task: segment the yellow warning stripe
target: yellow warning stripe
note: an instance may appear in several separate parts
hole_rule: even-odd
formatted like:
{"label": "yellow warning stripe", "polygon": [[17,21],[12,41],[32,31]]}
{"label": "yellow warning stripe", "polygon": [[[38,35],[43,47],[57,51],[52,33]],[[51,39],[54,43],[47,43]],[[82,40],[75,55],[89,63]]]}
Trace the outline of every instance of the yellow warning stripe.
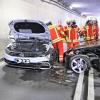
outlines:
{"label": "yellow warning stripe", "polygon": [[58,39],[52,40],[52,43],[54,43],[58,42],[62,40],[61,38],[56,38]]}

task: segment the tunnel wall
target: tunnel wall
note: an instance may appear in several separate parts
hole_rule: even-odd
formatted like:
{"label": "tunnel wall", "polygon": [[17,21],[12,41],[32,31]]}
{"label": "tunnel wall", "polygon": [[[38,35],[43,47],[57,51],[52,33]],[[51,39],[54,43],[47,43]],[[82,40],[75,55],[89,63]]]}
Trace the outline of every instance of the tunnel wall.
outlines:
{"label": "tunnel wall", "polygon": [[43,2],[40,0],[0,0],[0,24],[1,22],[0,27],[0,39],[3,38],[8,38],[9,30],[9,28],[8,24],[11,20],[18,19],[27,19],[40,20],[44,22],[48,21],[52,21],[55,25],[58,21],[59,20],[61,20],[63,25],[65,24],[65,20],[74,19],[76,20],[78,25],[82,25],[84,22],[84,18],[83,18],[71,13],[71,12],[66,11],[54,5]]}

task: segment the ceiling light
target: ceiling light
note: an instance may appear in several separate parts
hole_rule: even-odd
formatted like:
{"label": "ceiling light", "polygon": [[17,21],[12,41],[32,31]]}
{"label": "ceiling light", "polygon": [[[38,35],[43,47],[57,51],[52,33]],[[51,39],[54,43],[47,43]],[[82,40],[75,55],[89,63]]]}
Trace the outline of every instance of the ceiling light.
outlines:
{"label": "ceiling light", "polygon": [[79,8],[87,6],[87,4],[79,3],[80,2],[76,2],[74,3],[73,3],[68,7],[71,8],[69,7],[74,8]]}
{"label": "ceiling light", "polygon": [[84,15],[91,15],[93,13],[89,12],[84,12],[80,14],[83,16]]}
{"label": "ceiling light", "polygon": [[73,9],[73,7],[71,6],[68,7],[71,9]]}

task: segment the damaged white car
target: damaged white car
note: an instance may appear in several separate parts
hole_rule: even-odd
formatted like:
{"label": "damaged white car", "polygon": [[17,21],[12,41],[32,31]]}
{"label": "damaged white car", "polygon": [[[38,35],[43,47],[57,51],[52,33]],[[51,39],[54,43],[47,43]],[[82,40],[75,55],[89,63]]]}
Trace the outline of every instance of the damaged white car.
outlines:
{"label": "damaged white car", "polygon": [[55,60],[56,52],[53,47],[51,43],[50,36],[50,34],[48,28],[44,23],[40,21],[30,20],[14,20],[9,23],[10,28],[10,33],[9,33],[11,41],[13,41],[5,48],[5,52],[4,56],[5,62],[9,64],[10,66],[19,67],[27,68],[40,69],[48,69],[52,67]]}

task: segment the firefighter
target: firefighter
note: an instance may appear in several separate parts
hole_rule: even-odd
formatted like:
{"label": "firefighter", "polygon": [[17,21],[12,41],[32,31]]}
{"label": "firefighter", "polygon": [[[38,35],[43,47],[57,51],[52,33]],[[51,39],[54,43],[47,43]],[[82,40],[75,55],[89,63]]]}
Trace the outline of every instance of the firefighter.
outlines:
{"label": "firefighter", "polygon": [[78,34],[79,29],[78,26],[77,26],[75,21],[71,21],[73,22],[68,23],[67,32],[68,39],[67,44],[68,42],[68,48],[70,49],[74,48],[74,47],[79,45]]}
{"label": "firefighter", "polygon": [[57,26],[57,30],[59,33],[64,43],[65,41],[66,43],[66,37],[64,32],[64,28],[61,24],[60,22]]}
{"label": "firefighter", "polygon": [[59,62],[62,63],[63,61],[63,59],[64,55],[63,57],[64,53],[63,42],[61,37],[58,31],[57,32],[57,28],[54,26],[56,25],[54,25],[50,22],[48,23],[47,23],[50,33],[52,41],[53,47],[58,51],[59,57]]}
{"label": "firefighter", "polygon": [[66,24],[66,26],[64,26],[64,31],[65,37],[67,39],[65,39],[67,43],[68,39],[68,34],[67,36],[68,29],[70,26],[70,21],[67,21]]}
{"label": "firefighter", "polygon": [[67,45],[68,49],[69,49],[73,47],[72,42],[70,36],[71,26],[71,22],[69,20],[67,23],[67,26],[64,27],[64,30],[67,37],[66,39],[67,41]]}
{"label": "firefighter", "polygon": [[59,33],[63,41],[64,52],[68,51],[67,50],[67,44],[66,39],[66,35],[64,31],[64,28],[60,22],[57,26],[57,30]]}
{"label": "firefighter", "polygon": [[72,26],[73,39],[73,44],[74,46],[78,46],[79,44],[79,39],[77,38],[79,38],[78,34],[80,31],[79,27],[77,26],[75,21],[72,21],[71,28]]}
{"label": "firefighter", "polygon": [[66,36],[67,30],[67,26],[68,25],[64,26],[64,33]]}
{"label": "firefighter", "polygon": [[80,29],[80,35],[84,37],[85,39],[86,37],[86,30],[85,26],[82,26]]}
{"label": "firefighter", "polygon": [[94,20],[93,22],[93,26],[94,38],[96,40],[98,40],[99,33],[99,29],[97,20]]}
{"label": "firefighter", "polygon": [[86,40],[89,41],[94,40],[93,25],[93,21],[92,20],[88,20],[86,23],[85,27],[86,31],[85,36],[86,36]]}

